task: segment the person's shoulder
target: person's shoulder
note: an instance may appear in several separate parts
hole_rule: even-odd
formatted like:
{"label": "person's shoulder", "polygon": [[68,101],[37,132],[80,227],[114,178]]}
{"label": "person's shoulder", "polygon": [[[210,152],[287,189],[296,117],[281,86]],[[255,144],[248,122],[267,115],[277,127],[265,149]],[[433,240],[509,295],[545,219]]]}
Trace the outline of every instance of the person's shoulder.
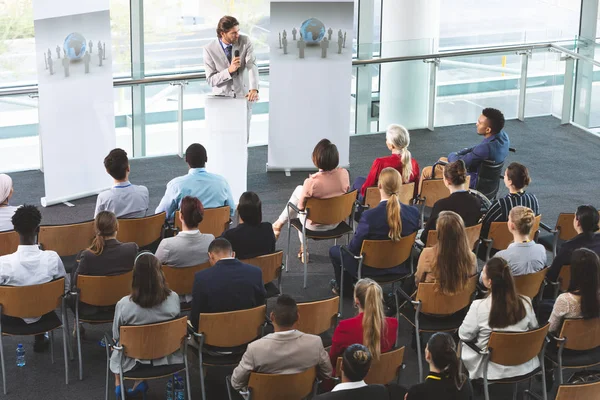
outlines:
{"label": "person's shoulder", "polygon": [[97,202],[103,202],[113,196],[113,192],[112,189],[108,189],[101,192],[97,195]]}
{"label": "person's shoulder", "polygon": [[124,250],[138,253],[137,252],[139,249],[137,243],[133,242],[121,242],[120,244],[121,248],[126,249]]}
{"label": "person's shoulder", "polygon": [[179,185],[186,180],[186,179],[189,175],[187,173],[186,175],[182,175],[174,178],[170,180],[167,184],[167,187],[170,187]]}
{"label": "person's shoulder", "polygon": [[149,191],[147,187],[142,185],[133,185],[137,192],[143,194],[148,195],[149,193]]}
{"label": "person's shoulder", "polygon": [[219,45],[220,48],[220,44],[218,39],[213,39],[215,40],[210,41],[205,45],[203,47],[204,50],[207,51],[213,50],[216,45]]}

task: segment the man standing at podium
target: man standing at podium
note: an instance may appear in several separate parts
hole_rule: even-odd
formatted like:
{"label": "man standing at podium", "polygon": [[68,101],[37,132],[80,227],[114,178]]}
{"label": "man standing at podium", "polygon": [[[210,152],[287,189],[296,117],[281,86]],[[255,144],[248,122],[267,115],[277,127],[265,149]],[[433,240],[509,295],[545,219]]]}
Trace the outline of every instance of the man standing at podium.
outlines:
{"label": "man standing at podium", "polygon": [[[225,16],[220,19],[216,30],[218,39],[210,43],[204,47],[204,59],[207,81],[212,88],[212,94],[240,98],[247,98],[248,102],[247,125],[247,136],[249,140],[249,129],[252,111],[252,103],[258,100],[258,92],[259,76],[252,44],[248,36],[240,34],[239,23],[235,17]],[[244,81],[244,69],[248,69],[249,85]]]}

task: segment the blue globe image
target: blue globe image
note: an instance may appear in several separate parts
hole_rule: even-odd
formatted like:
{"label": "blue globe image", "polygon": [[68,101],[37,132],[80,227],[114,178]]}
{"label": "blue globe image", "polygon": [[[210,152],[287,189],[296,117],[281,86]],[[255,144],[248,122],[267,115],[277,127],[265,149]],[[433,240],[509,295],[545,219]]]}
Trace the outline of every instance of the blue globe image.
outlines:
{"label": "blue globe image", "polygon": [[326,32],[324,24],[319,20],[315,18],[309,18],[302,23],[300,28],[300,32],[305,42],[310,44],[314,44],[320,42],[324,37]]}
{"label": "blue globe image", "polygon": [[65,56],[72,60],[78,60],[82,58],[85,54],[87,49],[86,40],[82,34],[74,32],[70,34],[66,37],[64,41],[63,48]]}

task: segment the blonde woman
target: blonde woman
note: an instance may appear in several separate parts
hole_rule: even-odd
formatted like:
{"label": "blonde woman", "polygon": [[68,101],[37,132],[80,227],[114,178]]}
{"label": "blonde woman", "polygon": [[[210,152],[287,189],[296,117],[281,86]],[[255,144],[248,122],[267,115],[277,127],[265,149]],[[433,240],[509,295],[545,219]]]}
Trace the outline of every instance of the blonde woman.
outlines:
{"label": "blonde woman", "polygon": [[354,344],[362,344],[368,348],[374,361],[379,360],[381,354],[391,350],[395,344],[397,334],[398,324],[396,318],[385,317],[383,305],[383,291],[379,284],[368,278],[358,280],[354,290],[354,303],[359,312],[355,317],[340,321],[334,332],[330,354],[331,364],[335,366],[338,358],[346,348]]}
{"label": "blonde woman", "polygon": [[9,175],[5,174],[0,174],[0,231],[6,231],[14,229],[11,219],[15,212],[18,207],[9,205],[9,202],[14,192],[12,180]]}
{"label": "blonde woman", "polygon": [[[402,185],[402,179],[400,173],[395,168],[384,168],[379,175],[378,187],[382,201],[378,206],[364,212],[361,217],[353,238],[348,246],[349,250],[355,255],[359,254],[364,240],[385,240],[390,239],[396,241],[403,236],[408,236],[419,229],[419,210],[415,207],[399,203],[398,194]],[[345,293],[352,293],[352,283],[358,273],[358,261],[344,251],[345,285],[344,289]],[[333,246],[330,250],[329,255],[334,268],[335,279],[330,282],[333,291],[337,294],[339,290],[339,283],[341,279],[341,257],[340,246]],[[374,276],[387,274],[409,272],[402,265],[389,269],[382,270],[363,265],[362,276]]]}

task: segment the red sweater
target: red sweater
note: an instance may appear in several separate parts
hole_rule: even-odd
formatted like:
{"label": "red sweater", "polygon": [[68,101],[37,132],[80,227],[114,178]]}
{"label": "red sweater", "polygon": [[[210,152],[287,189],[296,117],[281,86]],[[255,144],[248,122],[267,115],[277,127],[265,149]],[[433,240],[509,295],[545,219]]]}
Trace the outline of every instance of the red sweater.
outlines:
{"label": "red sweater", "polygon": [[[401,155],[393,154],[388,156],[375,159],[364,184],[361,189],[361,195],[365,196],[367,188],[377,185],[379,174],[384,168],[391,167],[397,170],[402,174],[402,168]],[[420,169],[417,161],[411,157],[412,171],[409,181],[404,183],[418,182],[420,175]]]}

